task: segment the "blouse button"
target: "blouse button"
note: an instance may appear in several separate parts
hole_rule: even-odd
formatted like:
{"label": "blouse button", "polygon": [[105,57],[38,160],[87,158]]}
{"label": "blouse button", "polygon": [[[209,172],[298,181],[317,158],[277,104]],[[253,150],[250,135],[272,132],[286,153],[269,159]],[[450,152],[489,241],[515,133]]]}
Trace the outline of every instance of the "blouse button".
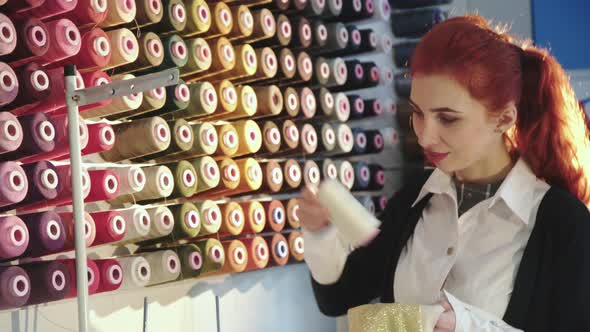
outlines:
{"label": "blouse button", "polygon": [[449,256],[453,255],[454,251],[454,248],[453,247],[449,247],[447,250],[447,255]]}

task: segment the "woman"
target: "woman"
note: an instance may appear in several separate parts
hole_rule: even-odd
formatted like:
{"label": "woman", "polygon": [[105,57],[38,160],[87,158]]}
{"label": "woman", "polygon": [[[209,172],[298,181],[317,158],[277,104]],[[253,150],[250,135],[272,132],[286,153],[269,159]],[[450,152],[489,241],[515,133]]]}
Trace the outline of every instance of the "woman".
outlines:
{"label": "woman", "polygon": [[311,271],[313,288],[320,310],[327,315],[344,315],[349,309],[380,298],[381,302],[416,304],[442,304],[446,311],[439,318],[434,331],[590,331],[590,310],[586,302],[590,300],[589,243],[590,215],[586,206],[590,201],[590,145],[584,117],[563,69],[546,51],[530,46],[517,46],[507,34],[492,29],[482,17],[474,15],[450,19],[438,25],[421,40],[411,61],[412,86],[410,102],[413,107],[411,123],[426,157],[437,167],[434,171],[407,183],[390,201],[382,216],[381,233],[368,245],[349,252],[348,245],[339,239],[337,230],[330,225],[327,210],[321,206],[311,190],[303,190],[299,212],[306,243],[306,261]]}

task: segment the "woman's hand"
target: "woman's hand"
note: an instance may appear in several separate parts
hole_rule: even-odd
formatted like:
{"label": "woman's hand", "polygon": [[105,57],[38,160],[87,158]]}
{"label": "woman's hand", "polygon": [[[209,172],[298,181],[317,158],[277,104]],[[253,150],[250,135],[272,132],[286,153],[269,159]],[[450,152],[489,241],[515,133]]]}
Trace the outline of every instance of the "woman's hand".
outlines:
{"label": "woman's hand", "polygon": [[443,299],[440,303],[445,310],[440,316],[434,328],[434,332],[455,332],[456,324],[456,316],[454,311],[452,307],[446,299]]}
{"label": "woman's hand", "polygon": [[301,191],[301,195],[299,199],[299,208],[297,212],[302,228],[314,232],[318,231],[330,225],[329,217],[330,218],[328,210],[322,206],[313,190],[306,187]]}

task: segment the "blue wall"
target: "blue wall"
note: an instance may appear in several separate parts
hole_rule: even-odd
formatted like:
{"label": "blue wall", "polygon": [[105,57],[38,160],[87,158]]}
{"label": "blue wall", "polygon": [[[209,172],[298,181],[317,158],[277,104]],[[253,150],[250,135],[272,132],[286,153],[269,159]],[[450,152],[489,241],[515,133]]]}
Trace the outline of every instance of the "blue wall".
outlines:
{"label": "blue wall", "polygon": [[590,3],[586,0],[532,0],[533,37],[537,45],[548,47],[561,63],[567,70],[586,69],[590,69],[590,46],[588,34],[590,34],[590,20],[588,16],[590,9]]}

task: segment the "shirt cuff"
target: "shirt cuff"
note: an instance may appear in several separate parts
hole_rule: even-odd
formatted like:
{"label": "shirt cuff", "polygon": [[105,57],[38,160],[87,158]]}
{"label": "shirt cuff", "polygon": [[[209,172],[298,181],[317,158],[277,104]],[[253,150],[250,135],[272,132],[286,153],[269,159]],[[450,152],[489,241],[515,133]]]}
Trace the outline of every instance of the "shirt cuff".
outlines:
{"label": "shirt cuff", "polygon": [[305,260],[311,272],[313,279],[320,284],[326,285],[335,283],[340,277],[344,268],[349,251],[342,242],[335,226],[331,225],[320,231],[314,232],[302,228],[302,236],[304,240],[305,248]]}
{"label": "shirt cuff", "polygon": [[467,332],[471,331],[494,332],[513,332],[522,331],[522,330],[514,328],[495,316],[483,310],[463,302],[458,299],[446,291],[443,291],[449,303],[452,307],[456,316],[456,327],[455,332]]}

